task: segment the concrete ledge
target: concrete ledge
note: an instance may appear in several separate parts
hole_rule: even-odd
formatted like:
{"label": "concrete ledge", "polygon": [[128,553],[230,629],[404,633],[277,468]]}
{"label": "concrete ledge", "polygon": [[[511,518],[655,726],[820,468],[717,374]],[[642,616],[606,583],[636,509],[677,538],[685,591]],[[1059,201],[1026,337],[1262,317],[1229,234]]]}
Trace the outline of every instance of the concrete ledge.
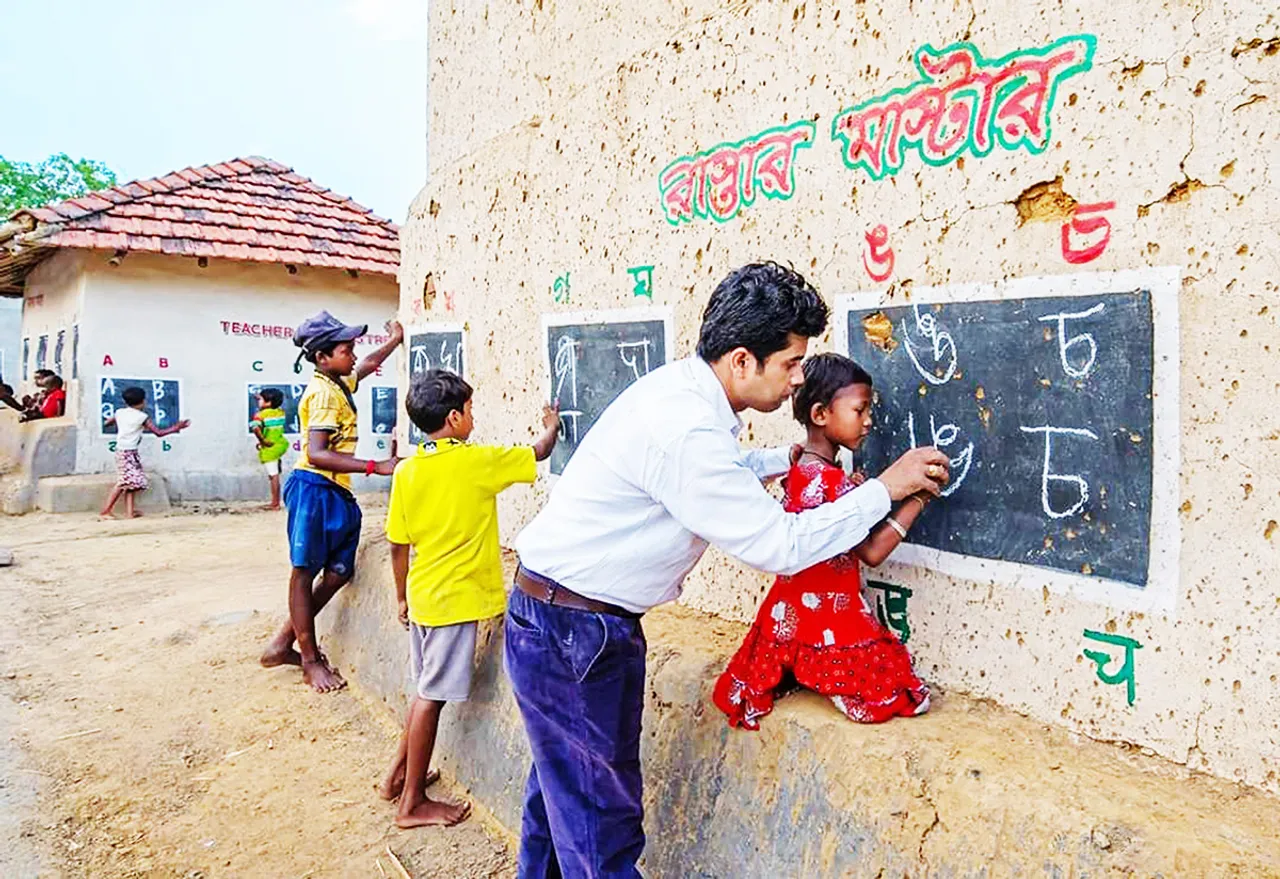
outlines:
{"label": "concrete ledge", "polygon": [[[654,877],[1010,875],[1280,876],[1280,800],[1117,747],[1093,742],[959,694],[941,694],[928,716],[869,727],[848,722],[821,698],[805,693],[784,699],[757,733],[730,730],[709,699],[711,687],[742,634],[742,627],[677,608],[648,614],[648,689],[643,756],[646,785],[647,874]],[[522,794],[529,759],[522,724],[501,665],[501,627],[491,623],[482,629],[472,701],[445,709],[436,758],[513,832],[518,832]],[[408,690],[405,634],[396,621],[388,548],[375,514],[369,520],[356,579],[321,617],[324,645],[348,677],[402,716]]]}
{"label": "concrete ledge", "polygon": [[[46,477],[39,480],[36,492],[36,506],[42,511],[51,513],[94,512],[100,510],[118,480],[116,474],[89,474],[73,476]],[[157,474],[148,474],[150,488],[138,495],[136,503],[139,511],[150,514],[168,511],[171,506],[166,480]]]}

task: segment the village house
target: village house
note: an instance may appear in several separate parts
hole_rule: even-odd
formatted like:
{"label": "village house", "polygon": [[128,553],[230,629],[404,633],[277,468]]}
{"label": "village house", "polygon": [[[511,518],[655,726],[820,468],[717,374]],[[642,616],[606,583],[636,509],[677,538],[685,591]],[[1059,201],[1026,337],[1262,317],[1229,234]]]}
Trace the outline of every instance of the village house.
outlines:
{"label": "village house", "polygon": [[[163,426],[184,418],[193,421],[188,431],[143,445],[144,466],[161,476],[172,500],[237,500],[264,496],[267,488],[247,426],[255,389],[270,384],[283,390],[292,433],[297,434],[296,403],[312,370],[291,343],[293,330],[304,318],[325,308],[346,322],[371,326],[359,347],[381,344],[397,303],[398,227],[350,199],[330,191],[274,161],[251,156],[135,181],[53,205],[20,211],[0,226],[0,297],[22,297],[20,353],[6,357],[6,381],[31,394],[35,369],[50,368],[65,379],[69,401],[64,418],[16,426],[6,419],[0,453],[11,458],[0,502],[9,513],[30,509],[41,498],[40,478],[113,473],[113,435],[103,422],[130,384],[145,388],[154,419]],[[396,417],[394,360],[357,392],[363,457],[386,457]]]}

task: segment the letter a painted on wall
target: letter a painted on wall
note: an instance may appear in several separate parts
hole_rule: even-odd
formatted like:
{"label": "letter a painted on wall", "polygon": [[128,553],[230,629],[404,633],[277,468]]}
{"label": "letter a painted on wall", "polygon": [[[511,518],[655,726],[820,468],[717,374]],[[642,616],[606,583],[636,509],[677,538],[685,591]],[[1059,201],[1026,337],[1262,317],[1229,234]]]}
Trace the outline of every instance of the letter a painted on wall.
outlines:
{"label": "letter a painted on wall", "polygon": [[102,366],[113,366],[114,364],[112,359],[109,354],[104,356],[103,362]]}

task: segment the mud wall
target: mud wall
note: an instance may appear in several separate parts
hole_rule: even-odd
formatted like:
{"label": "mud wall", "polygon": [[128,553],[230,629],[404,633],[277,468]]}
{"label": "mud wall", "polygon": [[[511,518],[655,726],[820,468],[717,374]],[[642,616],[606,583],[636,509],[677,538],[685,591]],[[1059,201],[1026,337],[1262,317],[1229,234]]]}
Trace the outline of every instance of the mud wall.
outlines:
{"label": "mud wall", "polygon": [[[477,388],[478,439],[517,440],[531,436],[539,402],[549,394],[545,344],[537,331],[545,314],[658,306],[672,313],[674,357],[692,353],[701,308],[715,283],[734,266],[763,257],[794,263],[834,304],[842,294],[865,293],[891,304],[958,301],[974,285],[1080,284],[1091,278],[1140,278],[1168,289],[1155,417],[1176,428],[1158,451],[1170,474],[1152,487],[1153,539],[1172,542],[1160,602],[1043,578],[895,565],[873,575],[909,588],[910,646],[925,677],[1099,739],[1122,741],[1216,775],[1280,792],[1280,745],[1274,720],[1280,707],[1279,586],[1280,441],[1270,400],[1280,390],[1275,158],[1280,152],[1280,19],[1253,3],[1114,2],[932,5],[926,17],[906,2],[764,4],[750,2],[465,4],[457,0],[431,6],[431,174],[402,234],[401,314],[406,323],[464,323],[469,376]],[[917,99],[928,110],[930,77],[960,79],[1004,121],[958,133],[937,110],[933,129],[881,130],[887,102]],[[683,603],[738,621],[749,618],[768,581],[711,552],[687,583]],[[981,98],[993,69],[1075,52],[1056,69],[1038,68],[1044,88]],[[749,416],[745,442],[775,444],[796,438],[794,424],[776,414]],[[510,539],[545,498],[547,481],[503,504],[503,538]],[[1134,698],[1114,679],[1126,653],[1132,645]],[[743,173],[741,157],[765,153],[773,162],[758,173]],[[632,269],[650,266],[652,285],[638,285]],[[815,349],[842,345],[833,331]]]}

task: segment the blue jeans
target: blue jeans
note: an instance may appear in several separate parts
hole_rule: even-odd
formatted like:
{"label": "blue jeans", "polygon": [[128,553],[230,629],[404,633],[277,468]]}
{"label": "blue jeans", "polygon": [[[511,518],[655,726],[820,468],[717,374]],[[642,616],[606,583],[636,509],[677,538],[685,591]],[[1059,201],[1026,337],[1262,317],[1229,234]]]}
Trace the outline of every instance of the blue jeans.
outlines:
{"label": "blue jeans", "polygon": [[358,503],[350,492],[325,477],[309,471],[294,469],[284,483],[283,499],[287,512],[287,526],[290,543],[290,560],[293,567],[305,569],[313,576],[322,569],[350,580],[354,573],[363,515]]}
{"label": "blue jeans", "polygon": [[519,879],[631,879],[640,875],[635,866],[644,846],[641,766],[639,754],[645,678],[646,640],[639,620],[546,605],[516,588],[511,592],[504,630],[505,662],[531,745],[533,759],[526,790],[518,865]]}

